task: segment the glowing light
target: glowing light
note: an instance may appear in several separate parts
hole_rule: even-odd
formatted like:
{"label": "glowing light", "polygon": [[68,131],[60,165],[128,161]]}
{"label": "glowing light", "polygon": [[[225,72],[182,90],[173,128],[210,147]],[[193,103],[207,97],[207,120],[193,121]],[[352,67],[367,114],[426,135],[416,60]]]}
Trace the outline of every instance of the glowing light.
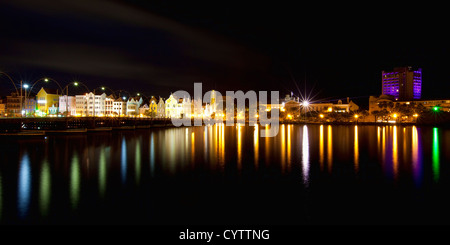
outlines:
{"label": "glowing light", "polygon": [[417,113],[412,116],[417,117],[419,116],[419,115]]}
{"label": "glowing light", "polygon": [[47,78],[45,78],[44,81],[47,82],[50,80]]}
{"label": "glowing light", "polygon": [[393,114],[393,117],[396,118],[399,116],[397,114]]}
{"label": "glowing light", "polygon": [[438,106],[434,106],[433,109],[435,111],[439,111],[439,107]]}
{"label": "glowing light", "polygon": [[324,118],[324,115],[322,114],[319,115],[320,118]]}
{"label": "glowing light", "polygon": [[105,90],[105,87],[101,87],[102,90]]}
{"label": "glowing light", "polygon": [[358,119],[356,118],[360,117],[356,114],[354,116],[354,118]]}
{"label": "glowing light", "polygon": [[23,87],[24,88],[26,89],[30,87],[29,86],[28,84],[24,84]]}
{"label": "glowing light", "polygon": [[74,86],[78,86],[78,82],[74,82]]}
{"label": "glowing light", "polygon": [[304,101],[303,100],[302,105],[305,107],[309,106],[309,102],[308,101]]}
{"label": "glowing light", "polygon": [[328,107],[328,112],[332,112],[332,107]]}
{"label": "glowing light", "polygon": [[287,117],[288,119],[292,119],[292,115],[290,114],[288,114]]}

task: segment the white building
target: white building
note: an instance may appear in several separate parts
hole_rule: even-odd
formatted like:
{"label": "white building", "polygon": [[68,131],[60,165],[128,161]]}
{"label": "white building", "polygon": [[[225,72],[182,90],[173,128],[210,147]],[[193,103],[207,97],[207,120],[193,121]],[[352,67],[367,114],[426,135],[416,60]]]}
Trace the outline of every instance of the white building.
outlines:
{"label": "white building", "polygon": [[105,115],[108,116],[114,115],[114,110],[113,110],[115,98],[114,98],[113,94],[110,95],[105,98]]}
{"label": "white building", "polygon": [[83,95],[77,95],[75,96],[76,104],[76,115],[81,116],[101,116],[105,115],[105,104],[106,94],[104,93],[100,95],[95,95],[91,92]]}
{"label": "white building", "polygon": [[139,109],[143,101],[142,97],[135,97],[129,99],[126,104],[126,115],[130,116],[134,116],[139,115]]}
{"label": "white building", "polygon": [[165,118],[165,104],[163,99],[161,97],[157,105],[157,112],[156,117],[161,118]]}
{"label": "white building", "polygon": [[70,116],[75,116],[76,114],[76,100],[75,96],[68,96],[64,95],[59,97],[59,112],[62,114],[66,114],[66,108],[68,112],[67,115]]}
{"label": "white building", "polygon": [[113,113],[114,115],[123,116],[126,114],[127,103],[121,97],[113,102]]}
{"label": "white building", "polygon": [[169,98],[165,101],[165,117],[170,118],[180,118],[180,110],[181,106],[178,105],[178,99],[173,96],[173,94],[171,94]]}

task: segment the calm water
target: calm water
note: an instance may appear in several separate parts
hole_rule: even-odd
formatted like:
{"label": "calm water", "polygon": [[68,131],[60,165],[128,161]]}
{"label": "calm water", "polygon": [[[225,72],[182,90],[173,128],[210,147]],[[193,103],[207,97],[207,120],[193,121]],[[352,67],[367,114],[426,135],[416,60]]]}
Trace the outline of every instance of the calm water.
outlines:
{"label": "calm water", "polygon": [[260,138],[255,127],[230,127],[220,126],[158,129],[102,133],[73,136],[51,136],[33,139],[0,139],[0,224],[446,224],[450,223],[450,202],[448,198],[450,191],[450,129],[426,127],[373,126],[281,125],[279,136],[272,138]]}

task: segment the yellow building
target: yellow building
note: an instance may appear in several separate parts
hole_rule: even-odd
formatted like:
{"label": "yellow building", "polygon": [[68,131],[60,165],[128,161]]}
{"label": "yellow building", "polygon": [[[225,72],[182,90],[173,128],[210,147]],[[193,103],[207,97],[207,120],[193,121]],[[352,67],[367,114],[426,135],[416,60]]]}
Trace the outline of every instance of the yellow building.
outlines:
{"label": "yellow building", "polygon": [[59,91],[52,89],[44,88],[42,87],[36,96],[37,102],[37,109],[36,114],[40,116],[44,116],[53,114],[54,115],[58,114],[59,102],[59,96],[61,96],[56,93]]}

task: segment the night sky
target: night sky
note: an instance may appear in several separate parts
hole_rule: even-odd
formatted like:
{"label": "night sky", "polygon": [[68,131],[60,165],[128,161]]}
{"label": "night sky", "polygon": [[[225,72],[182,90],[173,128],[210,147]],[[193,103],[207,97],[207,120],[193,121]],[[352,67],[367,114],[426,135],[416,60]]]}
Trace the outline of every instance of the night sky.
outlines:
{"label": "night sky", "polygon": [[[348,97],[366,100],[369,95],[379,95],[381,91],[381,71],[400,66],[422,67],[423,71],[423,98],[449,98],[450,81],[448,28],[443,6],[420,4],[395,5],[381,2],[361,4],[354,2],[348,4],[321,2],[310,4],[299,2],[288,4],[277,1],[268,4],[221,1],[194,3],[190,1],[156,3],[152,1],[110,1],[96,0],[84,1],[17,0],[0,3],[0,70],[9,73],[15,80],[34,81],[45,76],[52,77],[63,85],[75,80],[83,82],[91,89],[105,85],[114,90],[123,89],[133,93],[140,92],[145,94],[167,97],[169,93],[180,89],[192,92],[194,82],[203,82],[203,90],[278,90],[282,96],[292,91],[311,94],[318,100],[328,100]],[[3,96],[12,91],[12,85],[3,77],[0,82]]]}

